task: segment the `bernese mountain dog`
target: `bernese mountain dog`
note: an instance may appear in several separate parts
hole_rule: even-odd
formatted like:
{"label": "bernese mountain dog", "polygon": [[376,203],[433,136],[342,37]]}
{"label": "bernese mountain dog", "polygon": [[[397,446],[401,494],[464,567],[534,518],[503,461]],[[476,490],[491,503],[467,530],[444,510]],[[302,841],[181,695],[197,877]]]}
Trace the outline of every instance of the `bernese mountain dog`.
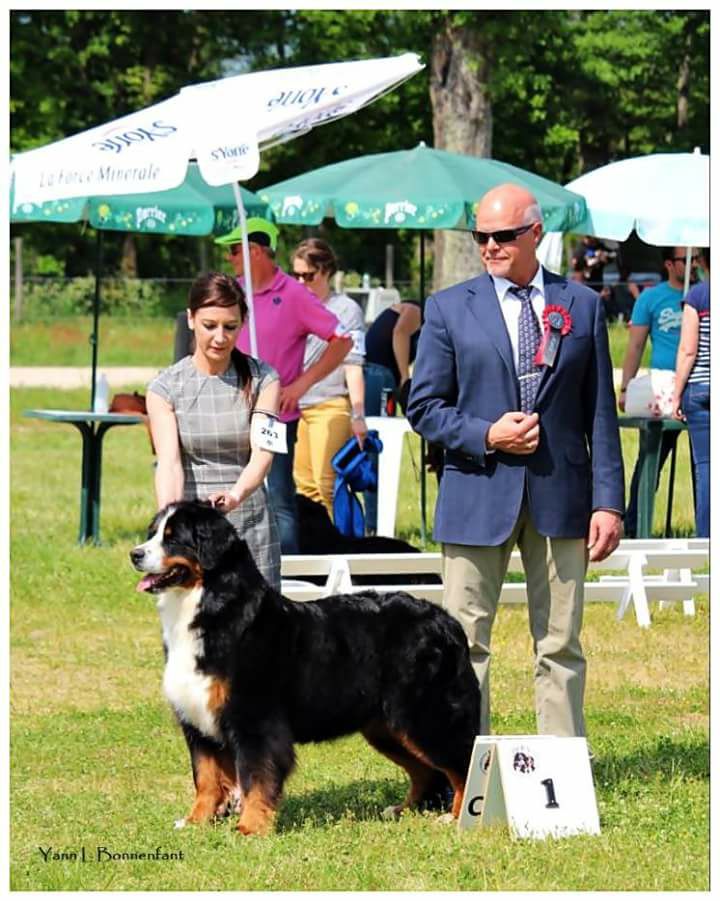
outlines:
{"label": "bernese mountain dog", "polygon": [[137,589],[157,595],[165,652],[164,691],[184,732],[190,753],[196,794],[190,813],[175,825],[208,820],[234,806],[241,811],[237,829],[244,834],[265,834],[271,830],[284,785],[295,763],[294,743],[323,741],[360,731],[369,743],[407,771],[411,783],[405,800],[390,810],[395,815],[418,805],[439,777],[452,788],[451,814],[457,819],[479,717],[479,692],[464,633],[457,621],[439,607],[401,592],[380,595],[368,590],[305,602],[292,602],[270,587],[260,574],[245,543],[224,515],[205,502],[178,502],[159,512],[150,524],[147,541],[130,551],[132,565],[145,574]]}

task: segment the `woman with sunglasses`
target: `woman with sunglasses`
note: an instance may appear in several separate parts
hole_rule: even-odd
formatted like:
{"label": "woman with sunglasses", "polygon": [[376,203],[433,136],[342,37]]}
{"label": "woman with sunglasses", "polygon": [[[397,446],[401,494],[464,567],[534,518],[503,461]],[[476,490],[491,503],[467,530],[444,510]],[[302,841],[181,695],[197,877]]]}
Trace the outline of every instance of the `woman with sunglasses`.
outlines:
{"label": "woman with sunglasses", "polygon": [[[364,327],[362,311],[357,303],[344,294],[338,294],[332,289],[331,280],[338,268],[336,256],[328,243],[318,238],[310,238],[300,243],[291,254],[292,275],[313,292],[353,338],[353,346],[342,365],[314,385],[300,400],[300,418],[293,471],[297,491],[312,500],[323,503],[332,518],[333,508],[333,491],[335,476],[331,460],[351,435],[355,435],[361,448],[368,430],[365,422],[363,366],[364,354]],[[308,369],[325,350],[327,343],[312,334],[307,340],[303,369]]]}

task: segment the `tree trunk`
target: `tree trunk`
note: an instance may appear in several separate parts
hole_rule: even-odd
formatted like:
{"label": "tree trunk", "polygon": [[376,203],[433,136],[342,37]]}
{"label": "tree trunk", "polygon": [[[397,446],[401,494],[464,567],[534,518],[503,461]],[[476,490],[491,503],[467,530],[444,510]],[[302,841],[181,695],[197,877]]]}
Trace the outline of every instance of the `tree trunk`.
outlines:
{"label": "tree trunk", "polygon": [[690,55],[688,47],[682,57],[679,67],[677,85],[677,127],[680,132],[688,128],[688,102],[690,75]]}
{"label": "tree trunk", "polygon": [[[492,131],[492,111],[487,82],[491,63],[491,53],[478,30],[456,25],[448,14],[433,38],[431,67],[430,94],[433,113],[434,147],[452,152],[478,157],[489,157],[491,153]],[[477,250],[467,232],[435,231],[433,244],[434,266],[434,290],[439,289],[475,276],[482,268]]]}
{"label": "tree trunk", "polygon": [[137,270],[137,251],[133,234],[126,234],[123,239],[123,243],[121,263],[120,267],[122,275],[127,278],[136,278],[138,273]]}

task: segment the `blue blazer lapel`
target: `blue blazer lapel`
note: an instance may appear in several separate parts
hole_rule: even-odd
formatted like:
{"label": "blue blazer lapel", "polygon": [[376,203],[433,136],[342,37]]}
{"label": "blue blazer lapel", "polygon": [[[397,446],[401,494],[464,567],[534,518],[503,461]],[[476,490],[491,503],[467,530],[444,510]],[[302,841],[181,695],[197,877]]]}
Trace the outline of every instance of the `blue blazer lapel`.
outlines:
{"label": "blue blazer lapel", "polygon": [[517,386],[517,376],[513,358],[512,346],[500,305],[492,280],[489,275],[484,274],[472,282],[468,290],[466,301],[467,306],[472,314],[482,327],[484,333],[494,346],[505,364],[509,377]]}
{"label": "blue blazer lapel", "polygon": [[[566,279],[556,275],[543,268],[543,273],[545,288],[545,306],[556,305],[564,306],[569,312],[574,301],[574,293],[571,288],[571,283]],[[539,384],[536,396],[536,404],[539,402],[549,381],[554,377],[561,365],[562,361],[563,339],[561,340],[557,358],[553,367],[545,367]]]}

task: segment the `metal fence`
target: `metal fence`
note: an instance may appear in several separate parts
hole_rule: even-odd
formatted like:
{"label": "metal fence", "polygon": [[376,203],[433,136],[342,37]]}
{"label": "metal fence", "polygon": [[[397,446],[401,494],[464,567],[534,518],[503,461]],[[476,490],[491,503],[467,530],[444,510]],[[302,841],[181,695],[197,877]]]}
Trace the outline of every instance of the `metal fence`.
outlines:
{"label": "metal fence", "polygon": [[[13,300],[13,316],[15,320],[61,318],[90,313],[95,287],[95,277],[25,276],[19,281],[11,275],[9,281],[10,296]],[[116,276],[103,276],[101,286],[101,299],[103,314],[120,315],[172,316],[185,307],[192,278],[128,278]],[[417,287],[408,281],[396,282],[394,284],[402,299],[418,299]],[[352,279],[343,286],[346,290],[363,292],[359,280]]]}
{"label": "metal fence", "polygon": [[[60,318],[87,314],[91,309],[95,277],[23,276],[19,283],[15,275],[9,277],[10,295],[13,299],[13,315],[15,320]],[[192,278],[129,278],[117,276],[104,276],[102,280],[102,308],[105,315],[173,316],[184,307]],[[602,293],[609,320],[628,320],[637,294],[650,283],[631,281],[606,281],[601,285],[589,285]],[[418,300],[418,285],[409,281],[394,281],[393,285],[402,300]],[[343,283],[342,288],[352,294],[362,293],[364,289],[353,279]]]}

